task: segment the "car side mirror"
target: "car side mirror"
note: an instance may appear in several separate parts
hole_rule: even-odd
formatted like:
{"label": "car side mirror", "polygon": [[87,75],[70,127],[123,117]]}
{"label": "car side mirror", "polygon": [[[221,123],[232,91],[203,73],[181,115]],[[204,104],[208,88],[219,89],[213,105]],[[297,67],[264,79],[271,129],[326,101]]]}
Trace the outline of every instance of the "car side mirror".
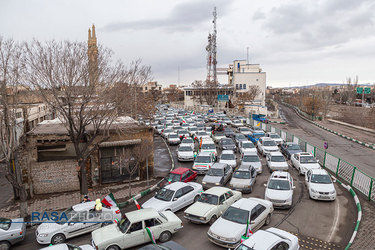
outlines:
{"label": "car side mirror", "polygon": [[336,183],[336,179],[335,180],[334,178],[333,183]]}
{"label": "car side mirror", "polygon": [[267,184],[264,184],[265,187],[267,187]]}
{"label": "car side mirror", "polygon": [[317,160],[317,163],[319,163],[319,160]]}
{"label": "car side mirror", "polygon": [[297,187],[295,186],[291,187],[294,189]]}
{"label": "car side mirror", "polygon": [[179,198],[174,198],[173,201],[177,201],[178,199]]}

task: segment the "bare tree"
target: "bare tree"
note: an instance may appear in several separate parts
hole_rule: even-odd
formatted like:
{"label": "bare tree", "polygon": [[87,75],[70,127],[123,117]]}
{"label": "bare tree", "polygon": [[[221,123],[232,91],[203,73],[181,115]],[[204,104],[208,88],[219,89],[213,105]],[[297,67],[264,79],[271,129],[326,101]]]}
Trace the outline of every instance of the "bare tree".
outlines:
{"label": "bare tree", "polygon": [[239,108],[239,109],[243,108],[245,104],[249,104],[253,103],[254,99],[261,93],[261,90],[259,86],[255,85],[250,85],[252,86],[249,86],[248,90],[244,92],[238,92],[238,95],[236,99],[236,104]]}
{"label": "bare tree", "polygon": [[56,110],[57,116],[62,122],[67,130],[71,140],[74,145],[77,162],[79,166],[80,188],[81,194],[87,194],[88,190],[88,180],[86,170],[86,162],[91,153],[95,150],[100,143],[108,139],[108,132],[102,132],[108,130],[117,114],[112,95],[113,91],[114,83],[120,82],[124,82],[128,73],[121,62],[113,64],[111,59],[112,51],[99,46],[98,53],[97,62],[93,68],[87,57],[87,44],[80,42],[74,42],[66,41],[60,42],[52,41],[44,43],[35,40],[25,45],[27,68],[27,79],[41,95],[44,101],[52,108]]}
{"label": "bare tree", "polygon": [[192,86],[197,90],[193,90],[193,94],[192,99],[198,100],[201,104],[207,103],[206,104],[214,107],[217,103],[217,98],[219,87],[219,86],[218,82],[212,81],[204,81],[206,82],[200,81],[196,81],[192,83]]}
{"label": "bare tree", "polygon": [[18,108],[17,102],[19,101],[17,97],[17,90],[19,86],[24,68],[24,59],[21,45],[15,42],[11,39],[5,40],[0,36],[0,93],[1,97],[0,104],[0,132],[1,138],[0,142],[1,154],[4,159],[5,164],[4,167],[6,179],[10,182],[13,187],[15,192],[15,198],[17,198],[18,194],[21,201],[20,208],[20,216],[24,218],[27,214],[27,196],[25,187],[22,182],[22,175],[20,167],[16,162],[17,139],[16,132],[18,130],[16,120],[16,115]]}

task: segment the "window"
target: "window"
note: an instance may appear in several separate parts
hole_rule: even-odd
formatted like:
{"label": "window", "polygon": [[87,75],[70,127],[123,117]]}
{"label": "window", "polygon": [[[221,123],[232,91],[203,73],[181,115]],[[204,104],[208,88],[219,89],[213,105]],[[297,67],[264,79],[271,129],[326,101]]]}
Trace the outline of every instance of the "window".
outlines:
{"label": "window", "polygon": [[272,248],[271,250],[285,250],[289,249],[289,245],[285,242],[281,242],[279,243]]}
{"label": "window", "polygon": [[175,195],[174,198],[180,198],[183,194],[183,189],[182,188],[178,190],[177,190]]}
{"label": "window", "polygon": [[240,84],[239,87],[239,89],[242,89],[242,84]]}
{"label": "window", "polygon": [[240,89],[238,88],[239,86],[237,83],[236,86],[236,90]]}
{"label": "window", "polygon": [[188,173],[188,171],[184,173],[183,172],[181,179],[181,181],[183,181],[187,179],[189,171]]}
{"label": "window", "polygon": [[259,79],[256,79],[256,81],[259,81]]}
{"label": "window", "polygon": [[267,209],[262,205],[258,204],[256,207],[256,208],[258,212],[257,211],[258,215],[259,215],[265,211]]}
{"label": "window", "polygon": [[183,193],[186,194],[194,190],[194,188],[190,186],[187,186],[183,188]]}
{"label": "window", "polygon": [[145,87],[145,90],[147,90],[147,87]]}
{"label": "window", "polygon": [[129,233],[135,232],[139,230],[142,230],[142,221],[134,223],[130,226],[130,228],[128,232]]}
{"label": "window", "polygon": [[250,220],[253,221],[258,217],[257,211],[256,207],[252,209],[251,214]]}
{"label": "window", "polygon": [[224,194],[223,196],[222,194],[219,198],[219,204],[223,204],[223,203],[225,200]]}
{"label": "window", "polygon": [[243,84],[243,89],[246,89],[246,84]]}
{"label": "window", "polygon": [[229,191],[225,193],[225,196],[226,200],[227,200],[234,195],[233,194],[231,191]]}
{"label": "window", "polygon": [[145,227],[151,227],[156,226],[161,224],[162,223],[158,220],[154,218],[151,218],[153,219],[145,220]]}

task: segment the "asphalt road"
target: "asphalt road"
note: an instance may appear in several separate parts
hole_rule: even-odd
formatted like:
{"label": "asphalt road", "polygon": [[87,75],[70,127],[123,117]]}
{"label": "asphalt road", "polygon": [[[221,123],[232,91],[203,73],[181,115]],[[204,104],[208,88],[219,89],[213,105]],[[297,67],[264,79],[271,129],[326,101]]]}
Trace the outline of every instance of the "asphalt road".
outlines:
{"label": "asphalt road", "polygon": [[286,106],[280,105],[282,113],[287,124],[282,125],[280,124],[273,125],[289,132],[307,141],[313,145],[323,149],[324,142],[328,142],[329,147],[327,151],[328,152],[352,164],[374,178],[375,176],[375,167],[374,163],[375,159],[375,150],[370,149],[333,134],[312,124],[296,115],[294,110]]}
{"label": "asphalt road", "polygon": [[[304,184],[304,178],[298,175],[296,169],[290,169],[296,188],[294,192],[293,207],[287,210],[281,210],[275,209],[269,227],[277,227],[288,231],[298,236],[300,240],[301,249],[343,249],[346,244],[349,240],[354,229],[356,218],[356,209],[353,200],[346,190],[336,184],[337,196],[336,202],[323,202],[310,200]],[[222,249],[222,248],[210,242],[207,237],[208,225],[199,225],[188,222],[183,216],[184,208],[176,213],[182,221],[184,228],[176,234],[172,236],[172,240],[176,241],[188,249]],[[270,174],[265,165],[264,158],[262,158],[263,163],[263,173],[257,177],[257,181],[252,193],[244,195],[242,197],[251,197],[264,198],[265,185]],[[13,248],[16,249],[37,249],[42,247],[35,242],[35,229],[28,229],[25,240]],[[158,168],[169,167],[170,162],[165,156],[166,151],[160,149],[164,143],[159,138],[155,138],[156,150],[164,153],[156,159]],[[67,240],[67,242],[78,245],[87,244],[90,242],[91,233],[82,236]],[[171,151],[175,161],[176,167],[186,167],[191,168],[192,162],[177,162],[176,146],[171,146]],[[131,211],[136,209],[135,205],[131,205],[121,211],[124,212]],[[137,201],[141,204],[151,197],[151,194]],[[199,176],[198,182],[201,182],[203,176]],[[158,170],[164,173],[163,169]]]}

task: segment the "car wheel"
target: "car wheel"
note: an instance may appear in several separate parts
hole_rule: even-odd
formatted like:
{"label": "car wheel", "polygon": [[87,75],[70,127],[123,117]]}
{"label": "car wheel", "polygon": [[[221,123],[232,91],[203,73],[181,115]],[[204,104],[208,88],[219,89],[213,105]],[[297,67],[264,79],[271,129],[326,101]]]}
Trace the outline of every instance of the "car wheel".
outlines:
{"label": "car wheel", "polygon": [[249,193],[253,193],[252,192],[253,187],[251,186],[249,190]]}
{"label": "car wheel", "polygon": [[217,220],[217,216],[215,215],[213,215],[210,220],[209,223],[209,225],[211,225]]}
{"label": "car wheel", "polygon": [[51,240],[51,244],[53,245],[57,244],[62,243],[64,242],[66,238],[65,237],[63,234],[57,234],[53,236]]}
{"label": "car wheel", "polygon": [[271,220],[271,214],[268,214],[266,220],[265,219],[265,224],[266,226],[270,224]]}
{"label": "car wheel", "polygon": [[120,248],[119,247],[115,245],[113,245],[109,246],[106,250],[120,250]]}
{"label": "car wheel", "polygon": [[9,250],[11,246],[9,242],[5,241],[1,241],[3,242],[0,242],[0,250]]}
{"label": "car wheel", "polygon": [[159,241],[163,243],[169,241],[171,238],[171,233],[169,231],[165,231],[161,233],[159,237]]}
{"label": "car wheel", "polygon": [[197,202],[197,201],[199,198],[198,194],[197,196],[195,196],[193,203]]}
{"label": "car wheel", "polygon": [[303,175],[301,171],[301,167],[299,170],[299,175],[303,176],[301,175]]}

